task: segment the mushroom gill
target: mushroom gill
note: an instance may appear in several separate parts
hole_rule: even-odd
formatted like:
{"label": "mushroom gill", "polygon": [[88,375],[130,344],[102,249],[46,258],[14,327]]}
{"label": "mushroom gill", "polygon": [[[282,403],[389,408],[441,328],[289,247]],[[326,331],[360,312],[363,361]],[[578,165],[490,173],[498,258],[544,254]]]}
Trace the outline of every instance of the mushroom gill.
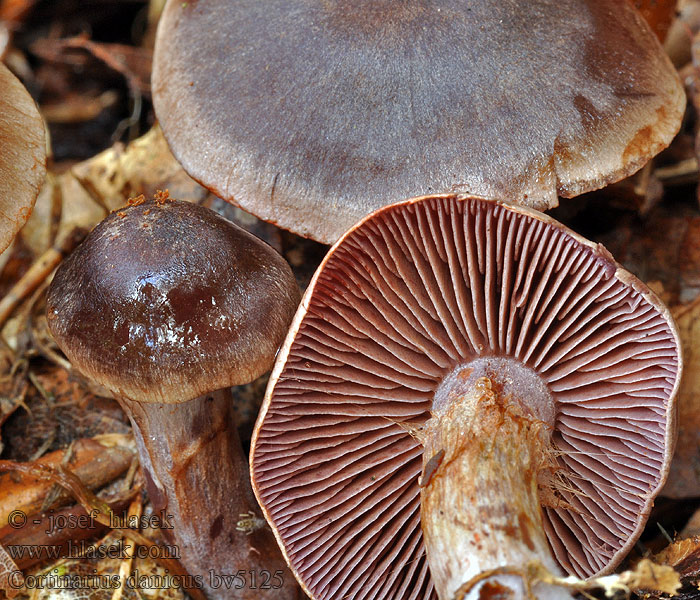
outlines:
{"label": "mushroom gill", "polygon": [[[444,599],[478,572],[514,568],[513,561],[537,560],[551,569],[586,577],[613,570],[638,537],[668,470],[673,444],[674,396],[678,385],[680,361],[677,333],[666,309],[644,284],[618,266],[604,248],[587,241],[546,216],[502,202],[462,196],[442,195],[405,201],[376,211],[353,228],[335,245],[313,278],[278,358],[256,428],[252,458],[254,489],[293,569],[310,596],[318,600],[344,597],[351,592],[357,598],[434,598],[433,585]],[[432,487],[452,481],[452,498],[421,507]],[[498,553],[476,538],[495,534],[517,551]],[[476,456],[488,467],[459,466],[459,481],[447,473],[462,459],[468,464]],[[440,548],[468,549],[471,567]],[[467,541],[425,544],[434,533],[443,542],[460,531]],[[442,417],[455,412],[463,424],[456,428]],[[481,530],[462,526],[488,516]],[[468,481],[470,474],[489,484],[482,488]]]}

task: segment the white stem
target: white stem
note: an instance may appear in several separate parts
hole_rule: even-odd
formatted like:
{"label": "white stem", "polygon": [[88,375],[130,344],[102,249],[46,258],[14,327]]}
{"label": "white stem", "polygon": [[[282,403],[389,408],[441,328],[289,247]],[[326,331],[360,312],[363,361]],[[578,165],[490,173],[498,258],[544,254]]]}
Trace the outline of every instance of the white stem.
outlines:
{"label": "white stem", "polygon": [[[550,464],[549,428],[542,422],[525,413],[519,404],[493,393],[489,379],[483,376],[467,389],[455,392],[439,413],[435,413],[419,434],[424,444],[424,468],[421,484],[421,519],[427,556],[436,590],[441,600],[483,599],[493,596],[516,599],[528,597],[529,585],[525,572],[528,564],[535,561],[556,576],[562,573],[552,556],[543,527],[538,488],[538,474]],[[571,598],[563,588],[540,584],[531,589],[538,598]]]}

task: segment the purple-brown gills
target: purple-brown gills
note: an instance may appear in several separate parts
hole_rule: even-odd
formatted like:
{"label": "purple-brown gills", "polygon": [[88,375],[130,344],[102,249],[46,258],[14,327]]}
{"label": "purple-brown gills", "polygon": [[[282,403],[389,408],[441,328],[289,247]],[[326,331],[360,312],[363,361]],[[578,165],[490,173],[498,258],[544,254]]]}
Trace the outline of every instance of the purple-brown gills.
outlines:
{"label": "purple-brown gills", "polygon": [[153,105],[172,151],[188,173],[219,196],[268,221],[315,240],[332,243],[366,214],[384,205],[420,194],[462,192],[507,199],[542,210],[558,205],[558,196],[572,197],[629,176],[670,143],[680,126],[686,99],[680,80],[654,34],[630,2],[617,0],[443,0],[428,2],[417,0],[240,0],[199,0],[191,2],[169,0],[159,24],[154,57]]}
{"label": "purple-brown gills", "polygon": [[439,195],[408,200],[376,211],[347,232],[328,254],[308,288],[276,362],[254,434],[251,461],[253,487],[289,563],[306,591],[316,600],[361,599],[475,598],[497,589],[503,598],[525,598],[529,584],[537,598],[569,597],[568,590],[527,578],[528,564],[557,576],[572,574],[582,578],[612,571],[640,534],[668,470],[674,442],[674,400],[682,367],[677,332],[667,310],[645,285],[618,266],[607,251],[538,212],[498,201],[460,195]]}
{"label": "purple-brown gills", "polygon": [[[210,599],[294,599],[299,591],[267,527],[250,530],[238,524],[257,509],[234,420],[230,386],[248,383],[270,368],[299,301],[299,291],[290,267],[271,247],[206,208],[160,196],[151,201],[138,200],[103,220],[58,269],[47,295],[47,320],[56,341],[76,368],[114,393],[130,418],[155,510],[164,512],[172,522],[172,538],[181,555],[181,562]],[[240,571],[277,573],[274,586],[224,585]]]}

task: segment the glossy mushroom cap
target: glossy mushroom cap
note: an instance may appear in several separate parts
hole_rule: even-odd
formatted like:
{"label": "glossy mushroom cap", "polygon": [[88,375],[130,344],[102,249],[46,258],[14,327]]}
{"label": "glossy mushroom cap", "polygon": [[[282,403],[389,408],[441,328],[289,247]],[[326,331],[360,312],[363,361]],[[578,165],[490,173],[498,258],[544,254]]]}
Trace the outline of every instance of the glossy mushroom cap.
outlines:
{"label": "glossy mushroom cap", "polygon": [[33,100],[21,83],[4,65],[0,62],[0,252],[6,249],[29,217],[44,180],[46,169],[46,147],[43,121]]}
{"label": "glossy mushroom cap", "polygon": [[304,236],[331,243],[366,214],[388,203],[419,194],[457,191],[511,199],[540,210],[558,205],[557,195],[569,197],[598,188],[633,173],[670,142],[680,125],[686,99],[678,77],[649,27],[629,3],[618,0],[497,0],[429,2],[382,0],[347,2],[197,0],[193,2],[170,1],[160,22],[154,62],[153,87],[155,109],[172,150],[189,174],[224,198],[265,219]]}
{"label": "glossy mushroom cap", "polygon": [[120,396],[139,402],[182,402],[214,390],[249,382],[269,369],[298,302],[299,291],[290,267],[272,248],[210,210],[190,203],[149,201],[117,211],[102,221],[60,267],[48,292],[47,311],[50,330],[65,353],[80,371]]}
{"label": "glossy mushroom cap", "polygon": [[[583,578],[613,569],[639,536],[668,470],[674,442],[674,401],[681,365],[678,336],[667,310],[643,283],[617,265],[603,247],[587,241],[544,215],[496,201],[460,196],[432,196],[403,202],[376,211],[341,238],[321,265],[307,291],[274,368],[254,436],[251,460],[254,490],[294,571],[312,598],[435,598],[421,534],[419,478],[425,486],[439,465],[439,452],[424,465],[418,431],[432,415],[447,411],[456,382],[479,385],[486,377],[502,397],[514,399],[550,431],[556,475],[539,489],[544,528],[554,558],[564,570]],[[485,513],[498,520],[499,504],[486,497]],[[485,516],[481,536],[491,534]]]}

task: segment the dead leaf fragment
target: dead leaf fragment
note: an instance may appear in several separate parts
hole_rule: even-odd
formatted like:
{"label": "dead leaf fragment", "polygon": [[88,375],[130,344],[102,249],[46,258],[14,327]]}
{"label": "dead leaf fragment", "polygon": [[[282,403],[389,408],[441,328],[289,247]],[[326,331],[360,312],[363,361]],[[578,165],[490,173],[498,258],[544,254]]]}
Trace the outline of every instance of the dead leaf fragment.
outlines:
{"label": "dead leaf fragment", "polygon": [[659,39],[663,42],[674,18],[676,6],[676,0],[634,0],[633,3],[643,16]]}
{"label": "dead leaf fragment", "polygon": [[113,90],[108,90],[96,96],[85,94],[72,93],[68,94],[63,98],[60,103],[44,104],[41,107],[42,114],[48,123],[71,123],[87,121],[97,118],[100,113],[107,108],[115,106],[119,99],[119,95]]}
{"label": "dead leaf fragment", "polygon": [[147,48],[135,47],[122,44],[94,42],[85,35],[65,39],[40,39],[33,43],[31,48],[34,53],[47,60],[57,62],[71,62],[70,51],[83,50],[88,52],[97,59],[103,62],[109,67],[124,76],[129,86],[135,93],[150,95],[150,80],[152,57],[152,51]]}
{"label": "dead leaf fragment", "polygon": [[159,189],[168,189],[172,197],[182,200],[195,201],[203,199],[208,192],[188,176],[173,156],[159,127],[155,126],[148,132],[125,147],[120,143],[96,156],[73,167],[72,174],[84,187],[103,200],[105,207],[111,211],[124,206],[129,198],[143,194],[147,197],[152,197]]}
{"label": "dead leaf fragment", "polygon": [[0,590],[4,592],[7,597],[11,599],[18,594],[18,588],[22,586],[24,582],[22,575],[17,566],[2,545],[0,545]]}
{"label": "dead leaf fragment", "polygon": [[[643,559],[631,570],[625,571],[616,576],[608,576],[618,578],[618,584],[621,584],[630,590],[639,591],[637,590],[652,591],[666,594],[674,596],[682,586],[678,572],[671,565],[661,565],[649,559]],[[610,594],[611,597],[615,594]]]}
{"label": "dead leaf fragment", "polygon": [[700,577],[700,535],[686,539],[678,540],[664,549],[654,557],[657,562],[671,566],[676,570],[682,580],[689,580],[689,582],[697,582]]}
{"label": "dead leaf fragment", "polygon": [[[73,166],[70,170],[59,175],[49,177],[37,200],[34,212],[20,234],[25,245],[33,251],[36,257],[49,249],[55,239],[59,242],[75,228],[91,229],[110,212],[125,205],[129,198],[141,194],[151,197],[158,189],[168,189],[173,197],[183,200],[201,201],[208,192],[188,176],[171,153],[159,127],[155,127],[126,146],[119,143],[89,159]],[[57,211],[59,215],[57,224],[54,216]]]}
{"label": "dead leaf fragment", "polygon": [[[132,462],[133,454],[128,448],[107,448],[93,439],[77,440],[73,445],[73,459],[68,468],[79,478],[83,485],[92,490],[113,480],[128,469]],[[40,510],[47,494],[52,488],[52,482],[42,478],[8,472],[0,475],[0,523],[5,524],[12,513],[19,511],[26,515],[30,515]],[[50,467],[59,467],[67,451],[55,451],[36,461],[37,466]],[[69,498],[68,494],[60,493],[57,503],[66,502]]]}
{"label": "dead leaf fragment", "polygon": [[[12,551],[13,547],[25,548],[29,547],[39,549],[34,552],[18,552],[15,556],[17,568],[24,570],[42,562],[64,556],[70,552],[71,545],[82,540],[88,540],[106,532],[109,528],[90,516],[82,505],[73,505],[64,508],[50,511],[36,515],[20,528],[14,528],[9,525],[0,528],[0,545]],[[115,514],[120,514],[129,504],[132,497],[139,492],[137,488],[113,497],[105,498]],[[81,526],[70,526],[71,522]],[[59,523],[67,526],[58,526]]]}
{"label": "dead leaf fragment", "polygon": [[654,592],[674,596],[682,586],[679,575],[672,566],[659,564],[646,558],[639,561],[634,568],[621,573],[581,580],[575,576],[559,577],[552,574],[540,563],[529,563],[527,571],[531,582],[541,582],[551,585],[564,587],[577,592],[584,592],[600,589],[607,598],[630,597],[633,592]]}

